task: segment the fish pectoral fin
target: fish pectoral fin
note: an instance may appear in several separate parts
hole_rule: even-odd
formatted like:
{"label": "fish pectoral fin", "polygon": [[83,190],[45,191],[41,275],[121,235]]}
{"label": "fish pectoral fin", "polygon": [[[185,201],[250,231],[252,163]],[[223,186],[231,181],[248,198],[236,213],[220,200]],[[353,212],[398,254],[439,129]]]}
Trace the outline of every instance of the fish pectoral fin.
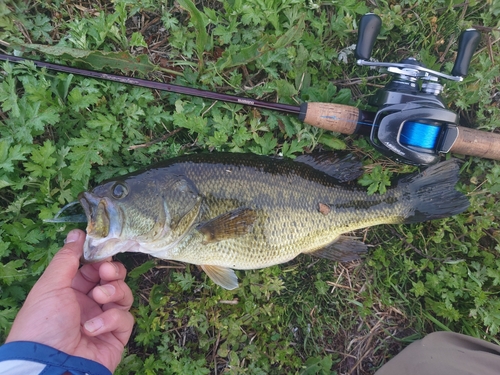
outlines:
{"label": "fish pectoral fin", "polygon": [[218,285],[228,290],[232,290],[238,288],[238,279],[235,273],[232,269],[224,267],[211,265],[201,265],[201,267],[213,282]]}
{"label": "fish pectoral fin", "polygon": [[199,225],[196,229],[204,235],[203,244],[216,242],[227,239],[234,238],[244,235],[250,232],[257,217],[256,212],[252,209],[243,207],[227,212]]}
{"label": "fish pectoral fin", "polygon": [[367,245],[362,242],[346,236],[340,236],[336,241],[330,244],[323,248],[310,253],[309,254],[313,256],[324,258],[335,261],[345,262],[355,260],[360,258],[360,255],[366,253],[367,249]]}

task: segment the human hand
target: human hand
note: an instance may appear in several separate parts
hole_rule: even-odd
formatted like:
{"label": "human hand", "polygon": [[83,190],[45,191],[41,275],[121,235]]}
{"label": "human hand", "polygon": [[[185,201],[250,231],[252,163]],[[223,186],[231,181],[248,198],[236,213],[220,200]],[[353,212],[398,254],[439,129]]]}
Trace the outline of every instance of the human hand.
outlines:
{"label": "human hand", "polygon": [[133,301],[132,292],[125,283],[126,269],[121,263],[108,261],[85,265],[79,268],[79,262],[83,252],[85,233],[79,230],[73,230],[68,234],[65,245],[54,257],[43,274],[33,287],[15,320],[6,342],[19,341],[32,341],[47,345],[71,355],[82,357],[101,363],[113,372],[119,364],[125,346],[131,334],[134,320],[129,310]]}

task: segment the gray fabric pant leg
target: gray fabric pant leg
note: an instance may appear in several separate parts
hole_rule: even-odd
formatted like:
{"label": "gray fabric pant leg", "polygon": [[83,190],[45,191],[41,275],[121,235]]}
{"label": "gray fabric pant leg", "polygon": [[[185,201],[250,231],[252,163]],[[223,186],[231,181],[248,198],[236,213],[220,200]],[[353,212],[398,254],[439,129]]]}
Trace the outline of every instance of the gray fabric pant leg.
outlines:
{"label": "gray fabric pant leg", "polygon": [[470,375],[481,375],[500,374],[500,346],[472,337],[450,332],[435,332],[411,344],[377,371],[375,375]]}

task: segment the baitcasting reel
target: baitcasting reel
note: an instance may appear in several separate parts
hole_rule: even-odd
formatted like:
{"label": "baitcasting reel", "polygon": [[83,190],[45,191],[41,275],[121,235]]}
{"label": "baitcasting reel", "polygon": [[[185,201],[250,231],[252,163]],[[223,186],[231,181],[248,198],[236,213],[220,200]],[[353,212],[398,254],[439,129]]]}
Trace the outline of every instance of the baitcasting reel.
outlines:
{"label": "baitcasting reel", "polygon": [[402,162],[419,165],[426,165],[438,162],[439,154],[449,152],[458,137],[458,115],[448,109],[440,97],[443,87],[439,80],[444,79],[455,81],[462,81],[468,70],[471,59],[480,39],[480,34],[477,30],[469,29],[463,32],[460,37],[457,57],[451,75],[446,74],[429,69],[414,58],[405,59],[398,63],[372,62],[370,58],[375,40],[380,31],[381,23],[380,17],[374,14],[366,14],[361,18],[356,52],[357,65],[384,68],[394,77],[387,85],[376,93],[371,103],[378,108],[371,131],[370,139],[375,148],[384,154]]}

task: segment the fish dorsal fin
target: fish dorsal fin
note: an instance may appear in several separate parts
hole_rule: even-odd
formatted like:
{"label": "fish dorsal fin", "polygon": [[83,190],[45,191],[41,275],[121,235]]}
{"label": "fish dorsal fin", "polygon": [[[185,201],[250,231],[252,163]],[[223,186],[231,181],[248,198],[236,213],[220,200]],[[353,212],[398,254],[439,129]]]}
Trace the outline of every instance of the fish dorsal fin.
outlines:
{"label": "fish dorsal fin", "polygon": [[343,158],[339,158],[336,154],[329,152],[321,152],[321,153],[301,155],[294,159],[295,162],[300,162],[325,173],[336,179],[340,182],[343,183],[355,180],[363,174],[362,163],[355,159],[354,155],[348,155]]}
{"label": "fish dorsal fin", "polygon": [[337,240],[329,245],[323,248],[310,253],[308,254],[318,257],[324,258],[335,261],[345,262],[355,260],[360,258],[360,255],[366,253],[367,249],[367,245],[362,242],[346,236],[340,236]]}
{"label": "fish dorsal fin", "polygon": [[249,208],[243,207],[228,212],[218,216],[204,223],[201,223],[196,229],[203,234],[204,238],[203,240],[204,244],[211,243],[227,239],[234,238],[244,235],[250,232],[257,217],[256,212]]}
{"label": "fish dorsal fin", "polygon": [[218,285],[228,290],[232,290],[238,288],[238,279],[235,273],[232,269],[224,267],[211,265],[201,265],[201,267],[213,282]]}

